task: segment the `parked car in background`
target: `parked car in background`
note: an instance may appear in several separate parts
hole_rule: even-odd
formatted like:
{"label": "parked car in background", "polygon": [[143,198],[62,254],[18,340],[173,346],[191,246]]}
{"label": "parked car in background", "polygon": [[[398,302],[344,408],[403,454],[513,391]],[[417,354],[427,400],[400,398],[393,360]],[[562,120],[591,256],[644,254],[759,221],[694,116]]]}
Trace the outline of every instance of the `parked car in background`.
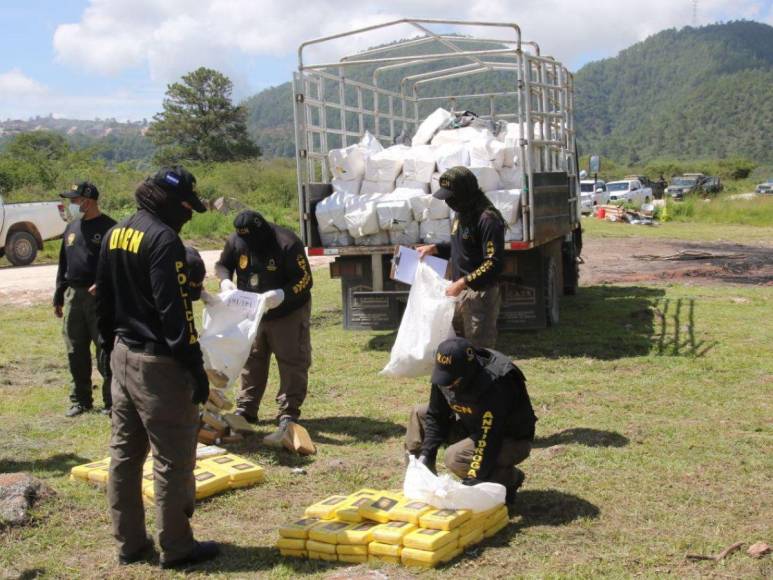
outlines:
{"label": "parked car in background", "polygon": [[607,183],[608,197],[609,203],[620,203],[618,202],[630,203],[636,206],[651,202],[653,198],[652,188],[644,187],[638,179],[627,179],[618,181]]}
{"label": "parked car in background", "polygon": [[608,203],[608,195],[606,182],[602,180],[581,180],[580,184],[581,192],[581,213],[585,214],[589,214],[593,212],[594,207]]}
{"label": "parked car in background", "polygon": [[766,182],[761,183],[756,186],[755,192],[761,194],[773,194],[773,178],[769,178]]}
{"label": "parked car in background", "polygon": [[675,200],[680,200],[689,194],[701,193],[705,184],[708,179],[704,174],[698,173],[688,173],[673,178],[670,185],[666,189],[666,195]]}
{"label": "parked car in background", "polygon": [[703,193],[710,194],[716,194],[721,192],[723,188],[723,184],[722,184],[719,176],[708,176],[705,180],[701,187]]}
{"label": "parked car in background", "polygon": [[39,202],[6,204],[0,195],[0,257],[5,256],[12,265],[19,266],[31,264],[35,259],[38,251],[43,249],[43,241],[61,237],[66,227],[66,215],[64,205],[59,202]]}

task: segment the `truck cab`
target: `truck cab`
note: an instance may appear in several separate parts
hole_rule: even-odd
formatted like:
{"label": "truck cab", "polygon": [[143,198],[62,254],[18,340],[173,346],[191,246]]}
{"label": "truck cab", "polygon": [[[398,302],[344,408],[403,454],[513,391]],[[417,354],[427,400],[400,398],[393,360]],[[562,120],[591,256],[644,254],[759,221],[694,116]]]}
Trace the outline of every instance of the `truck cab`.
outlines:
{"label": "truck cab", "polygon": [[59,202],[44,202],[6,203],[0,194],[0,257],[5,256],[14,266],[22,266],[30,264],[35,260],[38,251],[43,249],[44,241],[61,237],[64,232],[67,223],[64,205]]}

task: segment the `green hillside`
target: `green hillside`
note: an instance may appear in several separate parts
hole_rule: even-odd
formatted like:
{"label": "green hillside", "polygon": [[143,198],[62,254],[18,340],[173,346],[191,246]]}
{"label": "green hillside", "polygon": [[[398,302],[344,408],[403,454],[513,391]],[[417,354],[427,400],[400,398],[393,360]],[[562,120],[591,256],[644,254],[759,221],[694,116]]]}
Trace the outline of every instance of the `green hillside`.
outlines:
{"label": "green hillside", "polygon": [[[660,158],[693,159],[743,156],[762,163],[773,162],[770,132],[773,122],[773,27],[755,22],[732,22],[726,24],[663,31],[623,51],[615,57],[585,65],[576,75],[576,117],[580,148],[585,153],[597,153],[624,163],[633,163]],[[291,87],[287,83],[258,93],[245,102],[250,112],[249,129],[267,156],[289,156],[294,152]],[[467,77],[448,81],[448,85],[431,87],[426,94],[468,89],[475,82],[477,92],[496,89],[503,77]],[[352,73],[353,78],[369,78],[369,70]]]}

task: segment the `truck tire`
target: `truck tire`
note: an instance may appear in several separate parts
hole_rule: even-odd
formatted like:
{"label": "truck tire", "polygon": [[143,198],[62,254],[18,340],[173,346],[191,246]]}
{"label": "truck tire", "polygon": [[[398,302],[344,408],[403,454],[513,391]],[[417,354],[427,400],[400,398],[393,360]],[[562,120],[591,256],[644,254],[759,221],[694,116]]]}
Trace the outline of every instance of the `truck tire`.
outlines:
{"label": "truck tire", "polygon": [[545,304],[546,314],[546,324],[548,327],[558,325],[559,321],[560,300],[561,292],[561,279],[560,266],[558,260],[553,256],[545,256],[544,281]]}
{"label": "truck tire", "polygon": [[33,235],[24,231],[14,233],[9,236],[5,248],[6,256],[9,262],[15,266],[25,266],[30,264],[35,260],[38,249],[37,241]]}

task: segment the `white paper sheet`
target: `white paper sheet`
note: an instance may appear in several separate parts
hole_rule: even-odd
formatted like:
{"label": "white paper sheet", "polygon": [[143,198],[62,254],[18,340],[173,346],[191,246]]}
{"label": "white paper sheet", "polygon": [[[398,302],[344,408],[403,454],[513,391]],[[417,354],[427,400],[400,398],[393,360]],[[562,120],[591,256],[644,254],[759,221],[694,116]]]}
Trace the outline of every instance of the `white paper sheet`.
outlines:
{"label": "white paper sheet", "polygon": [[[417,267],[420,260],[418,251],[414,249],[400,245],[394,259],[393,279],[412,286],[415,277]],[[424,258],[424,262],[442,278],[445,277],[448,265],[448,261],[434,256],[428,256]]]}

